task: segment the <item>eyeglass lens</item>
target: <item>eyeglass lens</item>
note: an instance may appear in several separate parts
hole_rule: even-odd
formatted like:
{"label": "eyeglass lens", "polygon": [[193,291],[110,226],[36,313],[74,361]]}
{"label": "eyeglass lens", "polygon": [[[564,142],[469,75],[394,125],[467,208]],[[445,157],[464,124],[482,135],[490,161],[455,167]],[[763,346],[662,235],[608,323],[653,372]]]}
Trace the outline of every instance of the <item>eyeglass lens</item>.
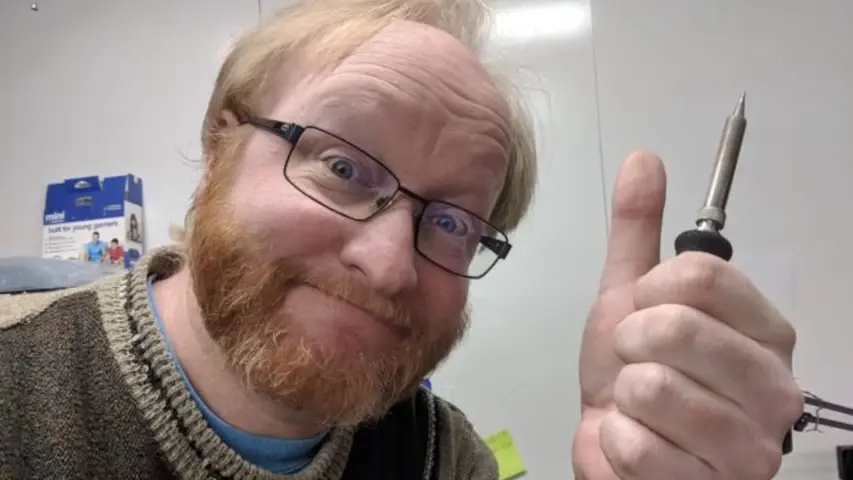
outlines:
{"label": "eyeglass lens", "polygon": [[[386,167],[361,149],[334,135],[315,128],[306,128],[289,154],[284,175],[297,189],[323,206],[355,220],[367,220],[388,205],[400,189],[399,181]],[[439,266],[459,275],[477,277],[484,275],[498,261],[498,255],[492,250],[482,246],[484,240],[495,239],[506,241],[505,236],[476,215],[453,205],[432,200],[424,207],[417,230],[416,248],[425,257]]]}

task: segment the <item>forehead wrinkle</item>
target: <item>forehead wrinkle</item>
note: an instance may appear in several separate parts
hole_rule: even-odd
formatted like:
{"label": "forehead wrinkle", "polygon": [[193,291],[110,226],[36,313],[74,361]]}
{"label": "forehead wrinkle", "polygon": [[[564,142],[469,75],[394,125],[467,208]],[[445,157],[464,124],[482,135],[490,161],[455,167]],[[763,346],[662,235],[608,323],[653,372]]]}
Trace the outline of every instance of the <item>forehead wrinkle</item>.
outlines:
{"label": "forehead wrinkle", "polygon": [[[480,84],[472,88],[470,83],[464,85],[457,69],[440,67],[440,62],[426,62],[389,43],[390,51],[374,50],[358,52],[339,68],[339,73],[369,77],[387,86],[392,91],[415,102],[401,102],[419,113],[410,116],[423,119],[428,117],[421,112],[429,106],[439,109],[442,115],[434,117],[452,118],[457,124],[455,130],[485,137],[487,143],[494,144],[499,155],[506,156],[509,146],[508,126],[505,118],[507,107],[500,93],[486,74],[477,75]],[[380,95],[388,96],[391,92],[379,91]],[[392,94],[396,102],[402,98]],[[481,95],[471,95],[472,91]],[[439,142],[437,138],[432,143]]]}
{"label": "forehead wrinkle", "polygon": [[[421,88],[411,89],[376,75],[369,75],[358,69],[346,72],[340,72],[341,79],[355,78],[365,80],[362,91],[367,90],[371,92],[369,104],[378,112],[383,112],[370,121],[344,122],[348,131],[357,131],[359,135],[348,139],[383,161],[388,160],[395,164],[394,159],[383,159],[373,147],[377,130],[383,132],[394,131],[393,138],[399,138],[398,130],[409,128],[416,133],[411,138],[417,149],[425,152],[425,156],[431,158],[448,157],[448,152],[460,152],[458,145],[463,145],[472,150],[466,160],[473,160],[472,164],[460,161],[448,162],[446,168],[442,168],[440,177],[455,180],[459,178],[458,173],[472,167],[480,172],[484,171],[502,174],[505,164],[494,160],[495,155],[504,155],[506,146],[499,141],[500,135],[495,135],[492,118],[485,122],[478,118],[473,119],[462,111],[452,108],[453,102],[446,101],[431,89],[431,85],[419,82],[415,77],[405,77]],[[344,99],[363,101],[367,96],[344,93],[326,104],[339,106],[352,117],[364,120]],[[493,180],[487,175],[491,186],[501,187],[504,177]],[[424,109],[437,108],[441,110],[440,115],[424,114]],[[396,75],[396,70],[380,67],[376,68]],[[479,137],[485,147],[479,147],[480,141],[471,142],[471,137]],[[483,182],[477,182],[474,186],[478,190],[483,186]],[[437,163],[421,164],[434,168]],[[453,125],[451,129],[443,128],[449,125]],[[378,141],[384,141],[384,134]],[[378,84],[389,88],[379,88]]]}
{"label": "forehead wrinkle", "polygon": [[[484,135],[497,141],[507,154],[510,146],[509,107],[487,71],[474,53],[460,41],[448,33],[437,28],[410,21],[394,21],[355,49],[353,53],[323,75],[327,80],[348,73],[371,77],[374,81],[383,83],[403,96],[394,100],[410,99],[424,107],[427,102],[417,102],[430,97],[443,107],[443,113],[455,114],[459,117],[480,120],[489,127],[480,129]],[[415,88],[407,88],[406,80]],[[471,80],[480,84],[473,88]],[[435,54],[424,55],[425,50]],[[389,93],[380,91],[380,96]]]}
{"label": "forehead wrinkle", "polygon": [[[478,117],[493,117],[487,119],[496,123],[503,137],[504,147],[509,145],[509,107],[490,75],[475,54],[458,40],[440,29],[411,22],[396,22],[388,26],[357,49],[344,63],[354,65],[365,64],[378,67],[385,65],[392,73],[408,79],[427,91],[436,89],[463,102],[464,108],[455,108],[452,103],[438,97],[442,104],[450,104],[448,111],[470,115],[474,110]],[[472,80],[480,84],[475,88],[471,88]],[[424,50],[435,53],[425,56]]]}
{"label": "forehead wrinkle", "polygon": [[[310,122],[319,122],[319,126],[340,135],[381,160],[376,138],[384,142],[386,135],[377,135],[377,131],[386,131],[383,126],[392,125],[395,129],[400,130],[399,112],[403,103],[409,105],[408,114],[421,111],[416,106],[422,103],[409,92],[392,83],[361,71],[342,72],[338,71],[327,77],[327,82],[310,96],[319,98],[304,118]],[[388,123],[388,116],[395,117],[394,121]],[[399,94],[389,95],[389,88]]]}
{"label": "forehead wrinkle", "polygon": [[[444,125],[451,116],[446,114],[450,111],[447,102],[429,85],[416,78],[404,74],[397,69],[383,65],[381,62],[367,61],[365,62],[352,62],[342,66],[327,77],[328,82],[322,90],[332,93],[323,97],[327,100],[320,100],[321,110],[342,110],[347,113],[346,117],[362,117],[358,112],[359,108],[378,113],[370,119],[371,127],[369,131],[375,136],[377,123],[397,131],[408,129],[413,133],[410,139],[416,143],[420,150],[434,150],[442,129],[437,127]],[[364,129],[365,121],[350,122]],[[330,119],[334,122],[343,119]]]}
{"label": "forehead wrinkle", "polygon": [[[449,185],[422,185],[434,193],[444,190],[456,197],[466,192],[453,191],[449,184],[458,184],[460,179],[468,181],[465,190],[479,190],[502,186],[509,152],[508,106],[491,78],[474,54],[454,38],[444,32],[415,25],[398,25],[387,28],[360,46],[348,57],[307,84],[296,102],[301,121],[311,121],[340,135],[398,170],[406,171],[408,180],[431,178]],[[416,143],[421,155],[436,161],[441,154],[452,161],[400,162]],[[408,129],[411,136],[405,149],[400,146],[400,131]],[[471,172],[461,177],[459,172]]]}
{"label": "forehead wrinkle", "polygon": [[[488,124],[491,128],[480,129],[498,141],[502,148],[508,148],[509,135],[502,104],[496,108],[487,106],[501,96],[495,88],[493,99],[478,98],[468,93],[472,91],[481,91],[489,88],[489,82],[484,80],[478,88],[465,87],[458,82],[450,82],[449,78],[457,74],[449,70],[438,72],[418,62],[409,62],[392,55],[374,53],[364,55],[351,65],[355,71],[360,68],[375,71],[377,80],[407,96],[416,101],[430,99],[446,113],[461,118],[478,120]],[[408,81],[415,88],[405,88]],[[392,77],[397,77],[402,81],[394,82]],[[423,107],[427,104],[418,104],[417,107]],[[475,122],[463,122],[459,123],[471,124]],[[498,131],[486,132],[493,129]],[[347,70],[342,68],[342,73]]]}

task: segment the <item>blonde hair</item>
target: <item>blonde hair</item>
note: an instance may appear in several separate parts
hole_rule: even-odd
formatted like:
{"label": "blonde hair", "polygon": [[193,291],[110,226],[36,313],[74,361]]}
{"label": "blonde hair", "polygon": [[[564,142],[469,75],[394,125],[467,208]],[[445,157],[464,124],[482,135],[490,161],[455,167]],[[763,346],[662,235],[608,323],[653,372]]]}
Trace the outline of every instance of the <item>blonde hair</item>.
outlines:
{"label": "blonde hair", "polygon": [[[282,9],[275,15],[247,31],[237,41],[220,69],[204,120],[201,138],[205,161],[214,161],[223,143],[229,141],[223,133],[222,112],[228,109],[240,118],[263,111],[264,100],[276,92],[275,87],[282,71],[300,60],[311,62],[310,67],[320,69],[333,67],[392,22],[401,20],[422,23],[448,32],[482,58],[488,38],[490,23],[490,11],[484,0],[306,0]],[[532,120],[520,92],[508,80],[493,73],[494,82],[502,91],[511,111],[510,126],[511,156],[505,184],[489,221],[509,233],[518,226],[531,205],[536,181],[536,154]],[[185,231],[173,228],[172,232],[177,241],[185,238]]]}

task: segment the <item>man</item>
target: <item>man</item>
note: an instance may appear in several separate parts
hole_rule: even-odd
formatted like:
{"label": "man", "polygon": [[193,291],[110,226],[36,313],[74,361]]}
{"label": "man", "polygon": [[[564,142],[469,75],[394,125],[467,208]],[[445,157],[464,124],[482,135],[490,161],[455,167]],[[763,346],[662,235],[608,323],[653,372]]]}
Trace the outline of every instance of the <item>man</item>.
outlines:
{"label": "man", "polygon": [[[319,0],[290,7],[240,40],[219,74],[204,124],[205,174],[196,195],[184,247],[151,253],[128,274],[69,292],[0,302],[0,406],[0,478],[223,478],[495,480],[497,463],[460,411],[417,386],[456,346],[466,329],[465,303],[469,280],[481,277],[511,251],[505,233],[518,226],[530,202],[535,174],[531,132],[513,97],[505,94],[477,59],[483,5],[473,0]],[[793,329],[740,274],[727,264],[704,255],[689,255],[658,265],[664,182],[662,167],[652,155],[640,153],[627,159],[616,186],[612,237],[600,297],[590,316],[581,358],[584,418],[576,436],[573,459],[578,479],[770,479],[779,464],[781,439],[803,405],[790,371]]]}
{"label": "man", "polygon": [[107,248],[105,243],[101,241],[99,232],[95,231],[92,234],[90,242],[87,243],[84,248],[84,252],[87,261],[96,263],[104,260]]}

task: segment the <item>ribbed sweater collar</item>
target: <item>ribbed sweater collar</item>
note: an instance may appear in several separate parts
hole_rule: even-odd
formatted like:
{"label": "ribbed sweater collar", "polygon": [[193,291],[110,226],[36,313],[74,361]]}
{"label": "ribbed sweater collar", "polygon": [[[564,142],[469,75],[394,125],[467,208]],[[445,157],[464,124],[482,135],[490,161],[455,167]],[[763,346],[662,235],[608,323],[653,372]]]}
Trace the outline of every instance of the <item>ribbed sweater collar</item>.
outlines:
{"label": "ribbed sweater collar", "polygon": [[147,280],[152,275],[162,279],[175,274],[184,264],[185,256],[176,246],[156,250],[142,258],[133,270],[113,281],[103,282],[99,294],[100,309],[104,317],[104,328],[123,375],[165,458],[179,477],[198,479],[222,476],[239,479],[337,480],[343,475],[353,438],[353,428],[334,429],[310,465],[296,475],[279,475],[262,470],[244,460],[221,440],[205,421],[201,412],[192,398],[169,354],[166,342],[155,321],[147,290]]}

